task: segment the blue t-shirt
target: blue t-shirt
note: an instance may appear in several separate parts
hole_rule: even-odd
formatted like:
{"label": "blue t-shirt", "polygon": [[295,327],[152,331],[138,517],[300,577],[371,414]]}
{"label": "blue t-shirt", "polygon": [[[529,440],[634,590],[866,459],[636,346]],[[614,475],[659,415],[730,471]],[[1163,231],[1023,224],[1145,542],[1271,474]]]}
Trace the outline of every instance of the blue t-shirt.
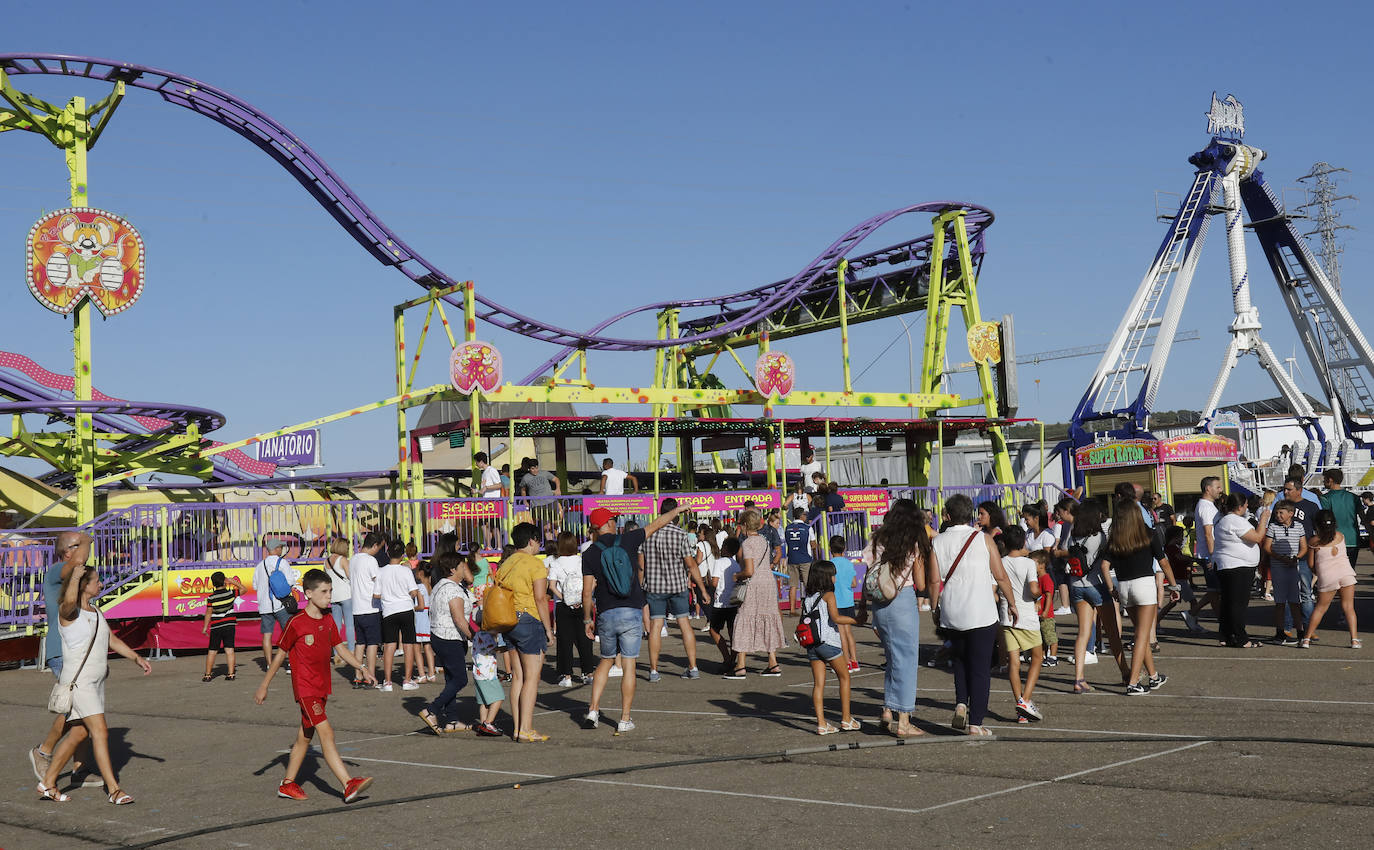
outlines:
{"label": "blue t-shirt", "polygon": [[64,565],[60,561],[51,565],[46,571],[43,582],[43,590],[47,629],[45,658],[55,658],[64,655],[59,628],[59,608],[62,586],[61,573]]}
{"label": "blue t-shirt", "polygon": [[834,591],[837,608],[844,608],[853,607],[855,603],[855,596],[851,586],[856,576],[855,566],[851,560],[842,556],[832,556],[831,561],[836,570]]}
{"label": "blue t-shirt", "polygon": [[779,531],[770,524],[766,523],[760,529],[759,533],[766,539],[774,551],[781,550],[783,546],[783,542]]}

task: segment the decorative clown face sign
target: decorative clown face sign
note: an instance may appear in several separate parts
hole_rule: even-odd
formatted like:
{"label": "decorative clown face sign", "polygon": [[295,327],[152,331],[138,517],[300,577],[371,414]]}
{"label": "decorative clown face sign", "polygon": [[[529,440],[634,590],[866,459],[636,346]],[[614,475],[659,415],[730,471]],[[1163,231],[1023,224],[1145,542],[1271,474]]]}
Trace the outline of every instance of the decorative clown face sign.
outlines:
{"label": "decorative clown face sign", "polygon": [[107,318],[123,311],[136,301],[143,291],[145,276],[143,239],[135,228],[119,216],[94,208],[68,208],[47,215],[33,226],[28,234],[26,250],[26,275],[29,288],[39,302],[54,312],[69,314],[88,297]]}
{"label": "decorative clown face sign", "polygon": [[974,360],[995,364],[1000,363],[1002,359],[1000,335],[1000,324],[993,321],[981,321],[968,328],[967,335],[967,340],[970,353]]}
{"label": "decorative clown face sign", "polygon": [[470,393],[477,389],[487,392],[492,392],[500,385],[502,377],[502,359],[498,350],[490,343],[478,341],[470,341],[458,345],[451,356],[450,365],[451,380],[454,387],[462,393]]}
{"label": "decorative clown face sign", "polygon": [[759,392],[767,397],[775,391],[780,400],[790,394],[794,387],[796,371],[793,359],[787,354],[780,352],[766,352],[757,359],[754,369],[755,381]]}

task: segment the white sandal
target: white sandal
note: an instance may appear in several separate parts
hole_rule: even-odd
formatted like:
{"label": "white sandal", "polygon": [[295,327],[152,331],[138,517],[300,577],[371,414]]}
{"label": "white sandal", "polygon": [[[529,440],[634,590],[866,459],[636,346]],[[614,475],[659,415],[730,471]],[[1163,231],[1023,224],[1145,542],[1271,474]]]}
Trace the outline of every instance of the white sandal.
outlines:
{"label": "white sandal", "polygon": [[49,800],[54,802],[63,803],[68,802],[72,799],[70,796],[61,792],[58,788],[46,786],[43,782],[38,782],[37,789],[41,799]]}
{"label": "white sandal", "polygon": [[131,804],[135,802],[134,798],[117,787],[114,791],[110,792],[107,798],[109,803],[118,806]]}

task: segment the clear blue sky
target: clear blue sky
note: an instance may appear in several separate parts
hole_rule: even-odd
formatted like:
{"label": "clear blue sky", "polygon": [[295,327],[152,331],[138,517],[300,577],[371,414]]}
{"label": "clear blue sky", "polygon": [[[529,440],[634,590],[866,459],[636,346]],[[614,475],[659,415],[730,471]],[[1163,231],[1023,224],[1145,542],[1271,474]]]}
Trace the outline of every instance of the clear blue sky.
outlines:
{"label": "clear blue sky", "polygon": [[[1373,120],[1361,94],[1371,75],[1367,8],[1308,3],[1297,21],[1289,4],[1114,4],[706,3],[505,4],[305,2],[210,4],[69,2],[60,22],[46,6],[7,10],[0,52],[65,52],[164,67],[238,93],[289,127],[334,166],[378,215],[432,261],[514,309],[578,328],[640,302],[730,292],[793,275],[850,226],[883,210],[929,200],[963,199],[995,210],[981,285],[985,314],[1014,313],[1022,353],[1107,341],[1163,233],[1154,215],[1154,192],[1187,189],[1211,91],[1233,92],[1245,103],[1249,142],[1269,151],[1265,173],[1286,187],[1319,159],[1352,169],[1343,188],[1374,201],[1374,182],[1364,161]],[[282,169],[237,135],[147,92],[132,90],[90,160],[91,200],[140,226],[148,247],[148,286],[138,306],[97,327],[95,384],[115,396],[209,406],[230,416],[220,439],[234,439],[392,394],[391,306],[421,291],[362,252]],[[40,212],[66,205],[63,157],[37,135],[0,134],[0,221],[13,271],[0,293],[5,348],[27,354],[53,370],[70,370],[68,326],[32,301],[18,270],[24,235]],[[1182,327],[1202,331],[1203,340],[1178,346],[1158,406],[1200,408],[1218,366],[1230,318],[1225,251],[1215,228]],[[331,470],[388,467],[395,462],[393,414],[382,411],[328,428],[323,445]],[[1095,357],[1021,368],[1023,415],[1063,420],[1082,393]],[[1352,311],[1373,326],[1369,204],[1351,208],[1343,274]],[[840,387],[837,336],[787,342],[806,387]],[[1297,340],[1252,240],[1256,297],[1273,347],[1286,358]],[[647,382],[651,355],[592,355],[593,378],[604,384]],[[903,390],[908,379],[904,339],[858,382],[861,388]],[[97,83],[21,76],[16,85],[53,100],[103,95]],[[510,379],[543,361],[549,348],[487,333],[503,350]],[[1234,401],[1276,394],[1252,357],[1238,369],[1225,399]],[[856,333],[855,373],[902,331],[890,319]],[[425,381],[445,379],[439,350],[421,369]],[[877,245],[917,235],[909,217]],[[1302,386],[1317,390],[1304,364]]]}

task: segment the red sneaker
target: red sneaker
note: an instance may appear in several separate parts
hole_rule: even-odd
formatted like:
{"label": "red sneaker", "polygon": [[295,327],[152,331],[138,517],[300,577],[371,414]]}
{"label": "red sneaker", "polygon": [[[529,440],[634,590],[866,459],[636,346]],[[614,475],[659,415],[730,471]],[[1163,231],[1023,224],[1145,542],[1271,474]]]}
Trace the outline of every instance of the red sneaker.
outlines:
{"label": "red sneaker", "polygon": [[364,791],[373,783],[373,777],[356,777],[348,781],[345,787],[344,798],[344,803],[350,803],[356,800],[360,794]]}
{"label": "red sneaker", "polygon": [[847,666],[847,671],[851,673],[857,672],[861,669],[859,663],[855,661],[850,661]]}
{"label": "red sneaker", "polygon": [[307,795],[299,785],[293,781],[282,781],[279,786],[277,792],[277,796],[283,798],[301,801],[307,799]]}

